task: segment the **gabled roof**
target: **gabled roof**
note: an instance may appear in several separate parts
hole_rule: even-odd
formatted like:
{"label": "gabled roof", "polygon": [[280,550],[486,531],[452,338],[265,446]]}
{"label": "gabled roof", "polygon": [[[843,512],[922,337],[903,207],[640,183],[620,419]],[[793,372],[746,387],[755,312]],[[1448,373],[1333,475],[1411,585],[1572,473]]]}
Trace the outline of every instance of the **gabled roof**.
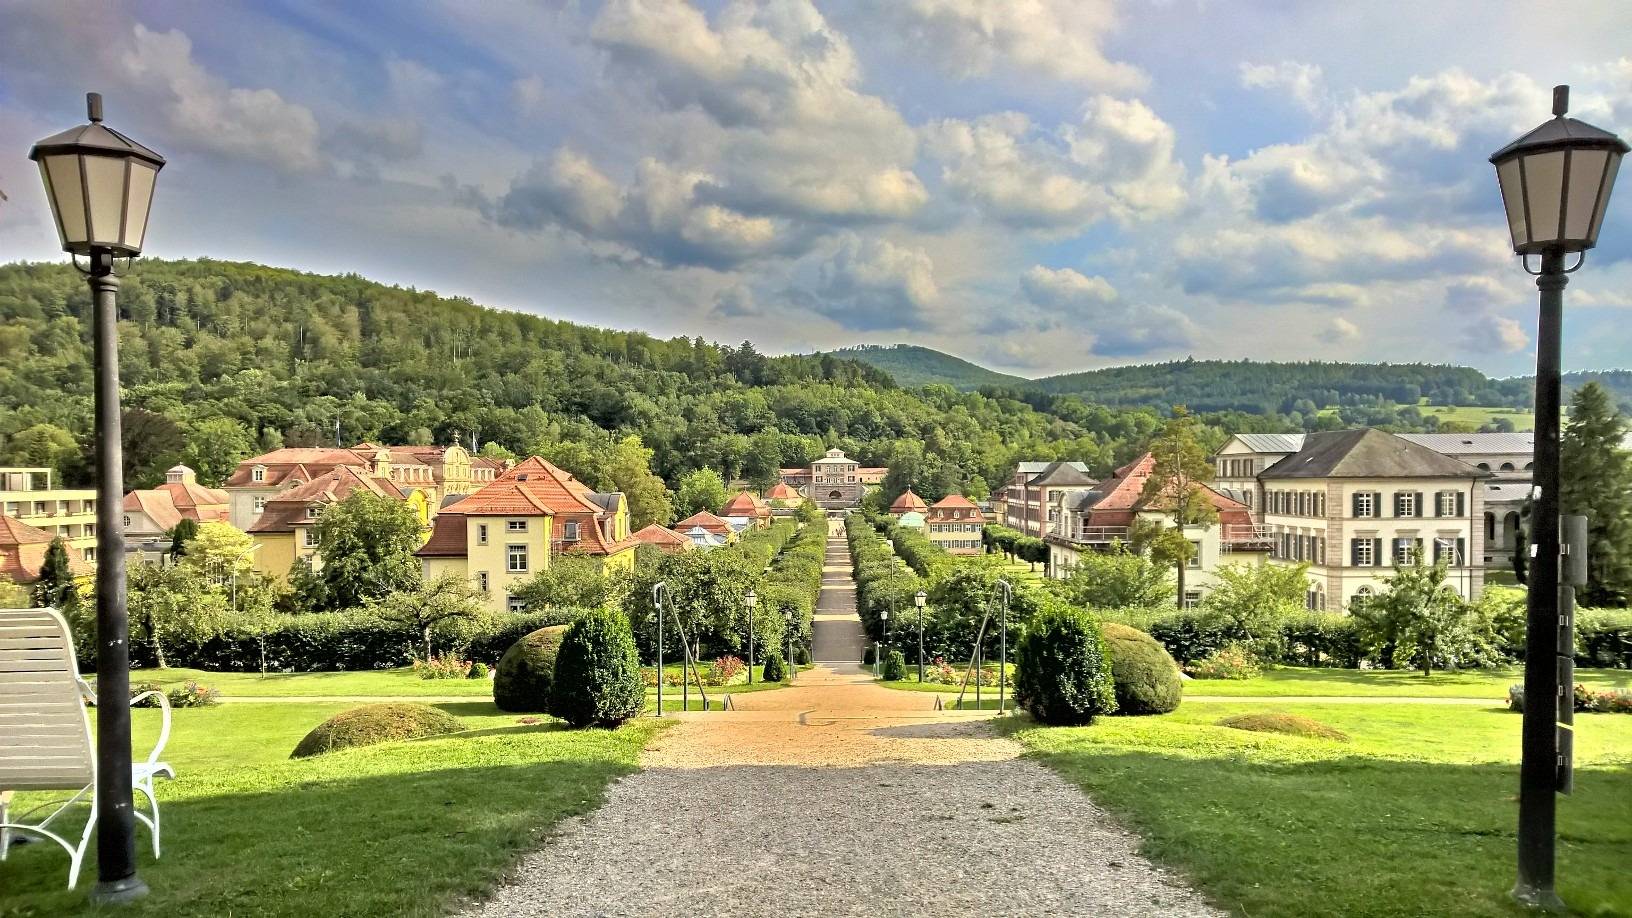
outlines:
{"label": "gabled roof", "polygon": [[1268,480],[1321,478],[1451,478],[1468,479],[1490,477],[1488,473],[1411,441],[1373,428],[1364,429],[1309,433],[1300,451],[1284,457],[1259,474],[1259,478]]}
{"label": "gabled roof", "polygon": [[699,527],[709,532],[721,535],[727,535],[733,531],[729,523],[720,517],[705,510],[698,512],[687,518],[676,523],[673,528],[677,531],[684,533],[695,527]]}
{"label": "gabled roof", "polygon": [[685,535],[657,524],[653,523],[634,533],[631,538],[641,542],[661,547],[689,545],[691,541]]}
{"label": "gabled roof", "polygon": [[622,500],[621,496],[600,495],[566,472],[536,456],[523,461],[447,509],[469,515],[503,515],[526,516],[578,513],[598,514],[615,511],[616,504]]}
{"label": "gabled roof", "polygon": [[927,502],[909,488],[891,503],[889,510],[893,514],[897,514],[912,511],[922,512],[928,508]]}
{"label": "gabled roof", "polygon": [[1236,439],[1253,452],[1264,453],[1292,453],[1302,449],[1306,435],[1301,433],[1242,433],[1234,435]]}
{"label": "gabled roof", "polygon": [[[280,448],[240,462],[224,484],[228,487],[261,487],[276,486],[299,471],[303,480],[309,480],[314,473],[307,470],[308,466],[319,474],[335,466],[372,466],[372,457],[350,449],[333,447],[303,448]],[[253,481],[253,471],[256,466],[266,467],[265,481]]]}
{"label": "gabled roof", "polygon": [[13,548],[24,545],[39,544],[49,544],[53,539],[54,535],[6,515],[0,513],[0,548]]}
{"label": "gabled roof", "polygon": [[1523,432],[1473,433],[1469,434],[1447,433],[1431,433],[1421,434],[1403,433],[1396,436],[1446,455],[1481,454],[1534,454],[1534,431]]}
{"label": "gabled roof", "polygon": [[388,480],[372,476],[353,466],[342,465],[303,484],[291,488],[268,499],[262,513],[249,528],[248,532],[291,532],[297,524],[305,524],[309,518],[306,511],[309,506],[338,502],[357,490],[364,490],[379,496],[404,499],[407,495]]}
{"label": "gabled roof", "polygon": [[1087,487],[1099,483],[1086,473],[1086,468],[1082,463],[1057,461],[1049,464],[1035,476],[1026,481],[1028,486],[1041,487]]}
{"label": "gabled roof", "polygon": [[950,494],[931,505],[931,509],[979,509],[977,504],[960,494]]}
{"label": "gabled roof", "polygon": [[169,530],[179,523],[183,516],[174,504],[171,494],[165,491],[155,489],[132,491],[124,496],[121,507],[124,512],[142,512],[161,530]]}
{"label": "gabled roof", "polygon": [[436,517],[430,537],[414,554],[421,557],[464,557],[467,553],[467,518],[462,514],[444,511]]}

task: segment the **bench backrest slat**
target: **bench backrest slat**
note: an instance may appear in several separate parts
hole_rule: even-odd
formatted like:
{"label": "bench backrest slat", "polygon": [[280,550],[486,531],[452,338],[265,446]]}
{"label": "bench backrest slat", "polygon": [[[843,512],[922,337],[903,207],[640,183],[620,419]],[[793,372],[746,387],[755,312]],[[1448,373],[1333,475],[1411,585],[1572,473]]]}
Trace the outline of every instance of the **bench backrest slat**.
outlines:
{"label": "bench backrest slat", "polygon": [[0,610],[0,790],[77,790],[94,782],[94,755],[88,715],[81,697],[71,634],[63,617],[53,609]]}

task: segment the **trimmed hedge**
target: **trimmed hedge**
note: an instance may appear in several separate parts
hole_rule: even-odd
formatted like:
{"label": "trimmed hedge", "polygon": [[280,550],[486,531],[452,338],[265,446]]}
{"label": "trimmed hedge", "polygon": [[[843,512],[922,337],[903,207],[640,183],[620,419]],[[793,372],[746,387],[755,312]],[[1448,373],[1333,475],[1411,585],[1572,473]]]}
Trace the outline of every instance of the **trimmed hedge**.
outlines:
{"label": "trimmed hedge", "polygon": [[1159,642],[1146,633],[1122,624],[1108,622],[1101,625],[1101,633],[1111,660],[1118,715],[1134,716],[1170,713],[1180,705],[1183,691],[1182,679],[1178,665]]}
{"label": "trimmed hedge", "polygon": [[361,706],[344,711],[323,722],[304,737],[291,754],[291,758],[303,758],[338,750],[393,741],[456,733],[466,729],[461,721],[440,709],[417,703],[382,703]]}
{"label": "trimmed hedge", "polygon": [[499,661],[493,682],[494,704],[501,710],[514,713],[547,712],[556,657],[568,626],[554,625],[531,632],[513,644]]}
{"label": "trimmed hedge", "polygon": [[762,673],[762,680],[767,683],[774,683],[783,681],[787,675],[786,667],[781,653],[773,653],[765,658]]}
{"label": "trimmed hedge", "polygon": [[1067,608],[1044,609],[1029,623],[1016,646],[1015,701],[1041,723],[1056,727],[1092,724],[1099,715],[1114,713],[1118,709],[1111,662],[1101,637],[1098,623],[1084,611]]}
{"label": "trimmed hedge", "polygon": [[568,628],[557,653],[549,701],[549,713],[578,728],[591,726],[614,727],[639,714],[644,705],[645,691],[632,631],[625,615],[608,610],[595,610],[585,615]]}

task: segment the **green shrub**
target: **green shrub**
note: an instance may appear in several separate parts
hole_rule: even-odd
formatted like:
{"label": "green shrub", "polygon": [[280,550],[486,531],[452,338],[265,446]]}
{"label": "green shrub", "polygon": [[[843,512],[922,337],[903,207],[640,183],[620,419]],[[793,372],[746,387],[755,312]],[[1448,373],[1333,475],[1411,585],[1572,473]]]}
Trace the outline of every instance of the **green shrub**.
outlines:
{"label": "green shrub", "polygon": [[1105,623],[1100,626],[1106,649],[1111,659],[1118,715],[1144,715],[1169,713],[1178,707],[1182,698],[1182,678],[1177,664],[1160,643],[1146,633],[1122,624]]}
{"label": "green shrub", "polygon": [[765,659],[762,674],[763,681],[767,683],[774,683],[783,681],[787,677],[786,666],[780,654],[772,654]]}
{"label": "green shrub", "polygon": [[608,610],[596,610],[584,616],[567,629],[558,650],[549,697],[549,713],[579,728],[589,726],[613,727],[638,714],[643,707],[645,694],[633,634],[625,615]]}
{"label": "green shrub", "polygon": [[797,665],[808,665],[812,663],[809,646],[803,644],[799,644],[795,646],[795,661]]}
{"label": "green shrub", "polygon": [[1078,725],[1092,723],[1097,716],[1115,712],[1117,703],[1110,661],[1105,652],[1097,622],[1085,612],[1067,607],[1054,607],[1043,610],[1028,624],[1016,646],[1015,700],[1041,723],[1052,725]]}
{"label": "green shrub", "polygon": [[486,663],[478,661],[472,663],[468,675],[468,679],[487,679],[490,675],[490,669]]}
{"label": "green shrub", "polygon": [[468,677],[473,665],[471,661],[453,653],[434,654],[425,659],[416,659],[411,666],[421,680],[464,679]]}
{"label": "green shrub", "polygon": [[1244,680],[1256,677],[1261,673],[1261,667],[1254,655],[1240,645],[1230,645],[1216,651],[1191,666],[1190,674],[1197,679],[1221,679]]}
{"label": "green shrub", "polygon": [[179,687],[170,690],[166,694],[167,700],[172,708],[189,708],[214,706],[220,704],[220,692],[215,688],[190,680]]}
{"label": "green shrub", "polygon": [[1221,719],[1216,724],[1229,728],[1257,732],[1268,732],[1313,738],[1319,738],[1340,741],[1348,741],[1349,737],[1340,731],[1313,719],[1297,715],[1274,712],[1235,715]]}
{"label": "green shrub", "polygon": [[337,714],[315,728],[303,738],[292,753],[291,758],[302,758],[347,748],[461,732],[465,727],[456,717],[429,705],[414,703],[381,703],[361,706]]}
{"label": "green shrub", "polygon": [[862,660],[863,665],[874,665],[877,661],[877,649],[874,644],[868,643],[865,647]]}
{"label": "green shrub", "polygon": [[906,675],[906,662],[904,654],[899,650],[891,649],[886,654],[883,661],[881,675],[883,679],[892,681],[905,679]]}
{"label": "green shrub", "polygon": [[516,641],[504,654],[498,664],[493,682],[494,702],[500,710],[517,713],[547,712],[558,651],[569,625],[553,625],[533,631]]}

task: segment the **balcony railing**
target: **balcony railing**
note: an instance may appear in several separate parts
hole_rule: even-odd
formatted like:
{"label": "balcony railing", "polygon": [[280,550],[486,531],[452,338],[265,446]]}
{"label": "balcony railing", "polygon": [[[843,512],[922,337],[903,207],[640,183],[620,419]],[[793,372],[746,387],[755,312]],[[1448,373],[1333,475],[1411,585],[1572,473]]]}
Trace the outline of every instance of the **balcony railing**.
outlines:
{"label": "balcony railing", "polygon": [[1273,544],[1274,538],[1267,525],[1232,524],[1221,528],[1221,547],[1224,552],[1252,550]]}
{"label": "balcony railing", "polygon": [[[1122,526],[1080,526],[1075,529],[1067,532],[1066,537],[1074,542],[1089,544],[1108,544],[1119,541],[1124,542],[1128,540],[1128,527]],[[1055,527],[1056,532],[1061,527]]]}

